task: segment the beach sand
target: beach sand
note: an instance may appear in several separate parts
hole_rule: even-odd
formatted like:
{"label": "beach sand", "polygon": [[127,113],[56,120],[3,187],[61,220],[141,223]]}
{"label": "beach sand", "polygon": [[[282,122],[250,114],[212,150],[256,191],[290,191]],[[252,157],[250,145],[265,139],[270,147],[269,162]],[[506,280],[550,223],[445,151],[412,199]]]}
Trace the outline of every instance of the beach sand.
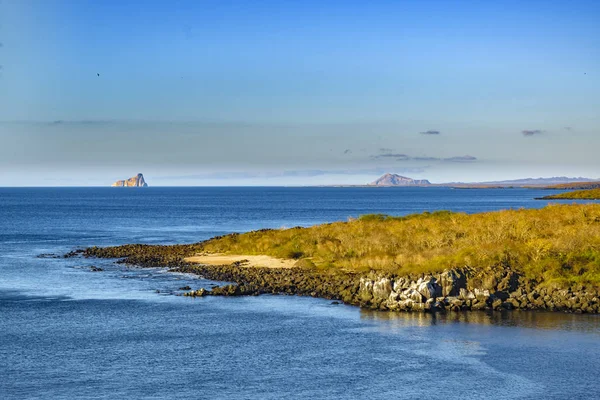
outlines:
{"label": "beach sand", "polygon": [[283,268],[292,268],[297,261],[292,259],[280,259],[264,255],[241,255],[219,254],[206,254],[189,257],[183,259],[187,262],[208,265],[228,265],[237,262],[243,262],[242,266],[249,267]]}

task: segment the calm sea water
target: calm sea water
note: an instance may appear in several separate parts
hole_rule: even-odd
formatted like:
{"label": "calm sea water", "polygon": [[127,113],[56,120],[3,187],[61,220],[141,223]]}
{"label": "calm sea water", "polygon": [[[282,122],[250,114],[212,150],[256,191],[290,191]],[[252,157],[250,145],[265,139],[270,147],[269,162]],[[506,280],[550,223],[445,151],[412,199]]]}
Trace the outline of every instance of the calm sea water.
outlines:
{"label": "calm sea water", "polygon": [[[215,282],[157,269],[128,268],[105,260],[38,258],[41,253],[61,254],[83,246],[131,243],[189,243],[230,232],[313,224],[341,220],[367,213],[405,214],[443,209],[470,212],[526,207],[542,207],[547,203],[531,199],[552,192],[521,189],[501,190],[455,190],[440,188],[151,188],[140,190],[105,188],[0,188],[0,399],[42,398],[62,399],[99,398],[193,398],[260,399],[305,398],[333,399],[448,398],[478,399],[495,398],[559,399],[600,398],[600,317],[594,316],[544,313],[467,313],[442,315],[375,313],[318,299],[282,296],[189,299],[175,295],[181,286],[208,287]],[[101,272],[90,272],[91,264],[105,269]]]}

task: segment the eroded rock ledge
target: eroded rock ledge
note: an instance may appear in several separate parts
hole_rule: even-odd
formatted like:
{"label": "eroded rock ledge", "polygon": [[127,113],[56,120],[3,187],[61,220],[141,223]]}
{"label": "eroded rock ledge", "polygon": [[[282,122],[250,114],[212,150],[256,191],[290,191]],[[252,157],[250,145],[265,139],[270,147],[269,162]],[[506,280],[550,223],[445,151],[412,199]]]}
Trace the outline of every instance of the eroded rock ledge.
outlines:
{"label": "eroded rock ledge", "polygon": [[452,310],[453,311],[494,309],[492,310],[511,309],[565,311],[583,313],[596,313],[600,311],[599,293],[595,290],[589,289],[582,286],[565,289],[539,286],[536,282],[524,278],[510,270],[493,270],[475,271],[468,268],[448,270],[438,274],[415,277],[389,277],[372,275],[361,278],[358,296],[361,305],[384,310],[421,311]]}
{"label": "eroded rock ledge", "polygon": [[372,272],[364,274],[334,270],[322,270],[298,267],[283,269],[246,267],[239,264],[212,266],[187,263],[182,259],[194,249],[193,245],[160,246],[129,245],[112,248],[92,248],[82,251],[70,253],[70,256],[101,257],[106,258],[125,257],[117,262],[134,264],[144,267],[169,267],[172,271],[198,274],[207,279],[236,283],[208,290],[194,290],[187,292],[188,296],[222,295],[229,296],[271,294],[283,294],[309,296],[343,301],[345,303],[371,309],[398,311],[419,311],[423,312],[481,310],[543,310],[582,313],[600,313],[600,294],[597,289],[580,285],[568,288],[557,288],[525,278],[515,271],[502,267],[479,270],[471,268],[454,268],[440,273],[402,276]]}

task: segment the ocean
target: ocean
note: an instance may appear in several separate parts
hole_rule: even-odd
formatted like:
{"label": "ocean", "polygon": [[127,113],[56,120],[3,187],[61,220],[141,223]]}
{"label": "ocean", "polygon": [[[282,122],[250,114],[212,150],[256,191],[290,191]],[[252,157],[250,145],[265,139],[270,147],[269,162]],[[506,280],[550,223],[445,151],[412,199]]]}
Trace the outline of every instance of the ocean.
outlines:
{"label": "ocean", "polygon": [[[371,312],[321,299],[294,296],[222,297],[191,298],[179,296],[181,287],[208,288],[215,283],[196,276],[124,266],[109,260],[62,258],[63,254],[77,248],[135,243],[165,244],[197,242],[221,234],[267,228],[304,226],[347,219],[370,213],[401,215],[425,211],[446,210],[469,213],[514,208],[544,207],[548,202],[532,199],[555,192],[529,189],[367,188],[308,187],[304,188],[262,187],[186,188],[0,188],[0,399],[42,398],[47,399],[183,398],[264,399],[299,398],[330,399],[490,399],[559,399],[600,398],[600,316],[531,312],[420,314]],[[104,270],[91,272],[92,265]]]}

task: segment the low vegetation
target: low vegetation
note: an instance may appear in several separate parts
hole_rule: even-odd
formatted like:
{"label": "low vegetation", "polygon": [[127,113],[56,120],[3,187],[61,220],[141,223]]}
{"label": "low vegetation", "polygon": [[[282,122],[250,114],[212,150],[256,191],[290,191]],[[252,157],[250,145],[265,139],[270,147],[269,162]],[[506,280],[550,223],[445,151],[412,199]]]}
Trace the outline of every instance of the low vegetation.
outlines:
{"label": "low vegetation", "polygon": [[564,205],[555,204],[541,209],[525,209],[469,214],[442,211],[398,217],[383,215],[366,215],[357,219],[303,228],[258,231],[215,238],[195,246],[193,250],[234,254],[259,254],[303,260],[305,264],[321,269],[340,269],[359,272],[374,270],[400,274],[435,272],[454,267],[489,268],[511,268],[530,278],[543,282],[563,285],[584,284],[600,287],[600,204]]}
{"label": "low vegetation", "polygon": [[541,199],[563,199],[596,200],[600,200],[600,189],[591,189],[587,190],[580,190],[568,192],[552,195],[542,197]]}
{"label": "low vegetation", "polygon": [[577,182],[561,184],[552,185],[544,187],[544,189],[560,189],[558,190],[565,189],[573,190],[596,189],[600,189],[600,181],[593,181],[591,182]]}

